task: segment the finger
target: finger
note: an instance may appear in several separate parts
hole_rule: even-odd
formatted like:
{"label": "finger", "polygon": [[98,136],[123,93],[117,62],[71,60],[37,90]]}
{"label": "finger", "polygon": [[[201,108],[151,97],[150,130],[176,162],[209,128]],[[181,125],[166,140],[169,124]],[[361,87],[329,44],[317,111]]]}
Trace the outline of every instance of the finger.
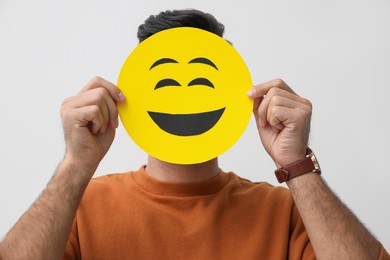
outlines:
{"label": "finger", "polygon": [[95,76],[90,80],[80,92],[80,93],[85,92],[89,90],[102,87],[103,88],[107,91],[115,102],[124,102],[126,99],[124,95],[118,87],[110,82],[104,79],[97,76]]}
{"label": "finger", "polygon": [[102,103],[99,107],[103,118],[103,123],[101,127],[99,132],[103,134],[106,131],[108,122],[109,122],[109,114],[108,109],[106,103]]}
{"label": "finger", "polygon": [[[273,114],[275,110],[274,108],[278,109],[281,107],[290,109],[294,109],[300,106],[301,105],[297,102],[291,99],[283,97],[273,97],[269,102],[269,106],[267,106],[266,111],[266,119],[269,124],[272,125],[273,122],[270,122],[270,119],[274,118],[273,117],[272,113]],[[280,127],[275,127],[280,130],[281,130]]]}
{"label": "finger", "polygon": [[110,98],[110,99],[106,101],[106,102],[108,109],[110,121],[110,123],[113,128],[117,128],[119,124],[118,119],[118,110],[117,106],[114,101]]}
{"label": "finger", "polygon": [[90,105],[92,106],[87,106],[79,108],[77,110],[75,114],[79,118],[76,118],[76,120],[80,126],[84,127],[89,125],[91,132],[95,134],[99,132],[104,123],[103,116],[101,112],[101,109],[96,105]]}
{"label": "finger", "polygon": [[[89,91],[94,91],[97,98],[97,102],[99,102],[99,107],[101,107],[103,113],[102,113],[104,117],[104,123],[106,127],[109,122],[114,129],[118,126],[118,110],[116,105],[115,102],[105,88],[99,88]],[[91,93],[87,92],[85,93],[89,94]],[[104,133],[105,129],[104,129],[102,133]]]}
{"label": "finger", "polygon": [[267,116],[267,120],[269,124],[274,130],[279,131],[283,130],[285,126],[288,123],[289,117],[290,116],[294,113],[293,109],[287,107],[281,106],[274,106],[268,110],[270,111]]}
{"label": "finger", "polygon": [[279,131],[286,127],[290,128],[291,131],[296,132],[302,132],[302,130],[308,131],[310,124],[311,110],[308,109],[301,106],[295,107],[296,108],[291,108],[283,106],[273,106],[269,108],[269,112],[267,116],[267,121],[272,128]]}
{"label": "finger", "polygon": [[268,91],[267,95],[265,95],[257,110],[257,114],[259,122],[261,126],[265,126],[267,123],[267,117],[268,111],[270,106],[280,105],[281,106],[285,106],[291,108],[293,108],[304,104],[300,104],[304,99],[300,97],[285,90],[277,88],[272,88],[272,89]]}
{"label": "finger", "polygon": [[291,93],[296,94],[283,80],[279,79],[275,79],[258,85],[253,86],[247,93],[248,96],[252,98],[259,98],[267,94],[270,89],[275,88],[279,88],[287,91]]}
{"label": "finger", "polygon": [[93,89],[83,93],[78,94],[75,96],[67,99],[64,103],[65,107],[76,108],[82,108],[82,107],[95,105],[98,106],[101,111],[103,118],[104,125],[101,129],[101,133],[104,133],[107,128],[109,122],[113,128],[116,128],[118,124],[118,111],[116,105],[107,91],[103,88],[99,88],[97,89]]}
{"label": "finger", "polygon": [[253,111],[256,117],[257,117],[257,113],[259,106],[263,100],[265,98],[263,97],[259,97],[261,98],[254,99],[253,107]]}

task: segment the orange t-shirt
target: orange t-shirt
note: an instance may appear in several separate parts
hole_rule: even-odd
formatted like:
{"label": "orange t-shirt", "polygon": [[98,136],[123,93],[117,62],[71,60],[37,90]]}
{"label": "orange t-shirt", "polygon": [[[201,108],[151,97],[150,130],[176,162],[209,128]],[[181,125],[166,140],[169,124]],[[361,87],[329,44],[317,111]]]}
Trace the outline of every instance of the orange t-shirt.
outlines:
{"label": "orange t-shirt", "polygon": [[142,166],[139,171],[122,174],[113,174],[92,179],[81,201],[66,248],[65,259],[197,259],[315,259],[313,250],[301,219],[288,190],[281,187],[274,187],[264,182],[254,183],[239,177],[233,173],[220,172],[215,178],[204,182],[187,184],[178,184],[161,182],[148,176]]}

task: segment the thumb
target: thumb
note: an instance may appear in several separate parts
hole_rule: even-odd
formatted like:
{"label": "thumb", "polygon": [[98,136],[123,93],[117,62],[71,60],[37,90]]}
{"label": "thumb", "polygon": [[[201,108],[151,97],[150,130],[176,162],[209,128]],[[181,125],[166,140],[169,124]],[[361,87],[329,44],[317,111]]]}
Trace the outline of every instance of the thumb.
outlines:
{"label": "thumb", "polygon": [[258,128],[263,127],[267,124],[266,122],[262,122],[262,121],[259,116],[258,109],[260,105],[264,98],[263,95],[262,97],[256,98],[254,99],[253,108],[253,112],[256,122],[256,124]]}

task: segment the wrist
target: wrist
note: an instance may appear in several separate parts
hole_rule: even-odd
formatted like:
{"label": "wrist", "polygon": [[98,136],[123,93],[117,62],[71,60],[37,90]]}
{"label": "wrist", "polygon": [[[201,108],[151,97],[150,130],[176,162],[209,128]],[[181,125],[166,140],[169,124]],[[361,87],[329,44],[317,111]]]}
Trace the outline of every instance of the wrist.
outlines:
{"label": "wrist", "polygon": [[321,170],[318,162],[317,159],[314,154],[310,148],[306,148],[306,155],[301,159],[297,160],[294,162],[290,164],[280,167],[276,170],[275,169],[275,174],[279,182],[280,183],[291,180],[291,179],[302,176],[308,173],[315,173],[319,175],[321,174]]}
{"label": "wrist", "polygon": [[60,165],[61,166],[67,169],[71,172],[77,173],[77,174],[87,178],[92,178],[93,175],[97,168],[99,164],[99,162],[94,163],[94,160],[89,160],[85,158],[78,158],[78,156],[74,156],[73,154],[68,152],[69,153],[66,153]]}
{"label": "wrist", "polygon": [[80,161],[75,159],[71,156],[68,155],[64,157],[64,158],[57,168],[57,174],[55,175],[66,175],[69,179],[73,179],[77,182],[89,182],[97,168],[98,165],[91,165],[81,162]]}
{"label": "wrist", "polygon": [[292,151],[284,152],[282,151],[277,154],[274,155],[276,156],[272,156],[275,164],[277,168],[280,168],[289,165],[298,161],[305,158],[307,154],[307,149],[308,145],[298,149],[297,148],[293,149],[290,150]]}
{"label": "wrist", "polygon": [[307,154],[303,153],[299,155],[297,155],[292,157],[292,156],[287,159],[286,159],[281,162],[274,161],[274,163],[277,168],[281,168],[294,163],[305,158]]}

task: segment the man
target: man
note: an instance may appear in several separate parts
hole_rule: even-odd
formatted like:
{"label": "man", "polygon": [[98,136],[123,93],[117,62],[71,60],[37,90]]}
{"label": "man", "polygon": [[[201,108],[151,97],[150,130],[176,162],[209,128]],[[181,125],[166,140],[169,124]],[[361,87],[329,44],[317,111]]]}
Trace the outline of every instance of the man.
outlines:
{"label": "man", "polygon": [[[168,163],[149,156],[147,164],[137,171],[128,173],[104,176],[91,180],[95,170],[113,142],[118,122],[117,103],[125,102],[125,97],[116,86],[96,76],[76,95],[65,100],[61,108],[66,144],[66,154],[44,192],[23,215],[0,244],[0,255],[2,259],[60,259],[104,259],[298,259],[390,259],[389,255],[380,244],[330,190],[319,175],[313,172],[300,172],[300,176],[286,180],[290,191],[283,188],[275,188],[265,183],[252,183],[232,173],[226,173],[219,169],[217,158],[196,165],[181,165]],[[282,80],[277,79],[254,86],[247,95],[254,100],[254,114],[262,144],[277,166],[287,168],[306,159],[312,106],[309,101],[299,96]],[[148,19],[139,28],[138,36],[141,41],[162,30],[181,26],[195,27],[209,31],[222,37],[224,28],[213,16],[194,10],[162,12]]]}

